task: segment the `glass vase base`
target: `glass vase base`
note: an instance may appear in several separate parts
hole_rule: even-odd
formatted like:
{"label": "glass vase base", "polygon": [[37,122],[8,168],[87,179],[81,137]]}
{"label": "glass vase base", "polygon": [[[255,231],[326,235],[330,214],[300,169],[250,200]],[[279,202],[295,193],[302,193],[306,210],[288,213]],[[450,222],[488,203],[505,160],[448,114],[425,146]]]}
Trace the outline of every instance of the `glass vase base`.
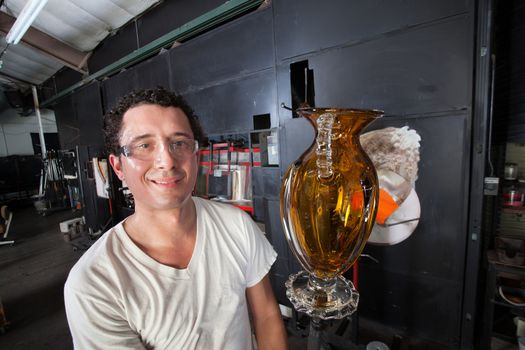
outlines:
{"label": "glass vase base", "polygon": [[359,294],[352,282],[341,276],[336,277],[333,281],[328,281],[327,286],[321,286],[315,282],[315,278],[305,271],[301,271],[296,274],[291,274],[286,282],[286,294],[296,311],[305,313],[311,317],[317,317],[324,320],[331,319],[341,319],[351,315],[357,310],[359,299]]}

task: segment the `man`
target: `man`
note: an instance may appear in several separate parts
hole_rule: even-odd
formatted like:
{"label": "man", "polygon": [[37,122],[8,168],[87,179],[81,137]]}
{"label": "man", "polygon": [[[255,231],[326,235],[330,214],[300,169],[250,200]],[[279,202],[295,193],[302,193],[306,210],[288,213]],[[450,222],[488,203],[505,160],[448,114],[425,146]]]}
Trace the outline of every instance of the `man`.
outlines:
{"label": "man", "polygon": [[267,274],[277,254],[248,215],[231,206],[191,197],[198,171],[198,144],[204,137],[195,114],[181,97],[159,88],[134,92],[124,97],[105,119],[105,134],[110,163],[117,176],[126,183],[135,198],[135,213],[105,233],[83,256],[71,271],[65,286],[66,313],[76,349],[252,349],[252,341],[249,310],[259,349],[286,349],[286,336],[281,316],[271,288]]}

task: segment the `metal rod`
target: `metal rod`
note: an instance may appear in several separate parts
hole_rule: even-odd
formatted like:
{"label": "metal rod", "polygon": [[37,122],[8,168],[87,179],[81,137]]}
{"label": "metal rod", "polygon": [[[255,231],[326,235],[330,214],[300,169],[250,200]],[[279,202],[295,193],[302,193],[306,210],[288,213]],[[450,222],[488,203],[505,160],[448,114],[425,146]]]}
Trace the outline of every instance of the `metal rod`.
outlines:
{"label": "metal rod", "polygon": [[389,227],[406,223],[420,220],[419,216],[418,218],[409,219],[393,223],[389,224],[380,225],[380,226]]}
{"label": "metal rod", "polygon": [[304,69],[304,102],[306,105],[309,101],[308,100],[308,69],[306,66]]}
{"label": "metal rod", "polygon": [[321,319],[318,317],[312,317],[310,321],[310,325],[307,346],[307,350],[321,350],[321,338],[322,328]]}
{"label": "metal rod", "polygon": [[38,96],[36,88],[33,84],[32,86],[32,90],[34,105],[35,110],[35,114],[36,114],[39,126],[39,135],[40,139],[41,147],[42,158],[45,160],[47,156],[47,152],[45,142],[44,133],[43,129],[42,122],[39,105]]}
{"label": "metal rod", "polygon": [[294,111],[293,108],[286,106],[286,105],[283,101],[280,106],[282,106],[280,107],[290,111]]}
{"label": "metal rod", "polygon": [[5,130],[3,125],[0,125],[0,129],[1,128],[4,141],[6,153],[5,155],[7,156],[9,155],[9,151],[6,137]]}
{"label": "metal rod", "polygon": [[80,195],[80,199],[82,207],[85,207],[84,192],[82,181],[82,173],[81,169],[80,164],[79,146],[77,144],[75,147],[75,152],[77,168],[77,180],[79,185]]}

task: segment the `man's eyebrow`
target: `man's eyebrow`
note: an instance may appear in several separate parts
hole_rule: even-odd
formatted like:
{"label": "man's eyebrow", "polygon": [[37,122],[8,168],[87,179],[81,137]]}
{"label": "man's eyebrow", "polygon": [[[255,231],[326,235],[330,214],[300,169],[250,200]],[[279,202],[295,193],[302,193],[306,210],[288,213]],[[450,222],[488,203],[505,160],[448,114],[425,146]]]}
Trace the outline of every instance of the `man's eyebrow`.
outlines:
{"label": "man's eyebrow", "polygon": [[186,136],[184,137],[188,138],[192,139],[193,137],[193,136],[185,132],[175,132],[171,134],[171,137]]}
{"label": "man's eyebrow", "polygon": [[[143,140],[145,139],[152,138],[156,137],[152,134],[143,134],[135,136],[130,140],[129,144],[130,143],[135,143]],[[175,132],[171,134],[170,137],[178,137],[183,136],[187,138],[193,138],[193,136],[185,132]]]}
{"label": "man's eyebrow", "polygon": [[130,143],[134,143],[145,139],[153,137],[153,135],[151,134],[141,134],[143,135],[134,136],[130,141]]}

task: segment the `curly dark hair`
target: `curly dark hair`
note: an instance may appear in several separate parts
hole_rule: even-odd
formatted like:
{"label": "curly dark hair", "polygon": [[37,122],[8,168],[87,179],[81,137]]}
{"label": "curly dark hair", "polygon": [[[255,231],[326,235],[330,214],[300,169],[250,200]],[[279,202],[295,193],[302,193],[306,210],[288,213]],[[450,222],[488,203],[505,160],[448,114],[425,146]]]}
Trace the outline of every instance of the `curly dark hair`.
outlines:
{"label": "curly dark hair", "polygon": [[182,96],[167,90],[162,87],[158,87],[154,89],[135,90],[122,97],[114,108],[107,113],[104,118],[104,126],[103,130],[105,142],[105,147],[108,154],[118,154],[118,150],[120,146],[119,140],[120,140],[123,117],[128,110],[139,105],[149,104],[158,105],[164,107],[175,107],[179,108],[184,112],[188,119],[195,139],[202,145],[206,143],[206,137],[198,119],[193,110],[188,104]]}

